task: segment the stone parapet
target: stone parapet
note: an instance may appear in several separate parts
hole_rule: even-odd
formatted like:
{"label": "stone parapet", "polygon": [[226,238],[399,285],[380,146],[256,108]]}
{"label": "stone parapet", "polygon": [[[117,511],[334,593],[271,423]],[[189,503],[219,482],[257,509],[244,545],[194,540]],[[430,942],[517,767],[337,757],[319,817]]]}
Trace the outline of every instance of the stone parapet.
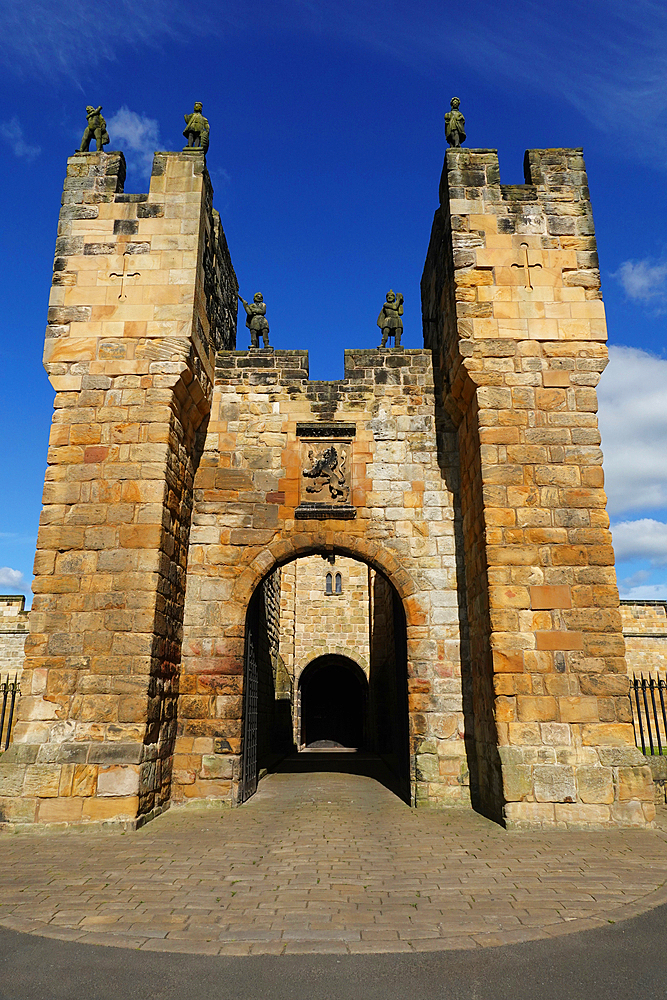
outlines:
{"label": "stone parapet", "polygon": [[581,149],[531,150],[525,155],[526,185],[501,185],[495,150],[451,149],[447,152],[422,288],[425,341],[439,361],[435,374],[442,404],[458,428],[465,565],[481,802],[486,810],[511,825],[640,825],[653,819],[650,772],[636,759],[614,561],[604,490],[595,387],[607,362],[606,333],[593,222]]}

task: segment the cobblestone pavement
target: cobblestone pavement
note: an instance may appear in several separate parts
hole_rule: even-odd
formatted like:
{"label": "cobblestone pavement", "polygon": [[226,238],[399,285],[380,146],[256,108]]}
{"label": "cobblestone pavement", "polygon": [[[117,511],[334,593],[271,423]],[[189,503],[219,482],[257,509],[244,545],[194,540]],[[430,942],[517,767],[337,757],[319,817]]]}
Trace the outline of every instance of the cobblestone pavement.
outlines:
{"label": "cobblestone pavement", "polygon": [[138,949],[226,955],[317,953],[409,952],[499,945],[553,936],[614,923],[667,901],[667,834],[664,830],[587,833],[510,833],[472,812],[412,811],[374,779],[353,773],[274,773],[261,782],[256,796],[239,809],[173,809],[139,831],[3,833],[0,867],[0,924],[8,928],[67,940]]}

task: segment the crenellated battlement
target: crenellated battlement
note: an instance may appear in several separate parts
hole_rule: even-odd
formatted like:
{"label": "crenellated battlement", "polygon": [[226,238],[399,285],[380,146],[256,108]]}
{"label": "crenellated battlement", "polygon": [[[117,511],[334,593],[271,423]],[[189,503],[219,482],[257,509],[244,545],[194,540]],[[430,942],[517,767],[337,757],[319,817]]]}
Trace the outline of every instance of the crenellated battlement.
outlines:
{"label": "crenellated battlement", "polygon": [[525,156],[526,185],[502,185],[496,150],[453,148],[447,152],[422,285],[425,349],[346,350],[343,380],[310,380],[307,351],[235,348],[237,285],[202,152],[156,153],[149,192],[126,195],[122,153],[89,153],[70,156],[60,217],[44,359],[56,396],[35,565],[35,583],[18,720],[0,771],[0,823],[143,822],[173,802],[207,798],[234,804],[251,795],[261,774],[292,746],[291,712],[308,711],[284,676],[276,613],[289,606],[288,634],[296,636],[297,612],[289,565],[301,557],[356,560],[368,585],[369,692],[365,741],[389,763],[405,798],[415,804],[474,806],[512,827],[644,826],[655,816],[651,773],[635,745],[596,414],[596,386],[607,360],[605,320],[587,179],[581,149],[530,150]]}

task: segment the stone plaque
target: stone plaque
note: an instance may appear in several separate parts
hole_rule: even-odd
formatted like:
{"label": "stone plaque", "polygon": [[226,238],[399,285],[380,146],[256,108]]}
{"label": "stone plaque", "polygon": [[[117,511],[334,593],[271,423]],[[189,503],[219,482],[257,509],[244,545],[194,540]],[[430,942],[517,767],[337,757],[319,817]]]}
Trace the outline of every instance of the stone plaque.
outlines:
{"label": "stone plaque", "polygon": [[352,483],[351,478],[352,445],[350,440],[313,438],[301,438],[300,443],[300,503],[295,513],[297,518],[352,518],[356,516],[356,511],[351,502]]}

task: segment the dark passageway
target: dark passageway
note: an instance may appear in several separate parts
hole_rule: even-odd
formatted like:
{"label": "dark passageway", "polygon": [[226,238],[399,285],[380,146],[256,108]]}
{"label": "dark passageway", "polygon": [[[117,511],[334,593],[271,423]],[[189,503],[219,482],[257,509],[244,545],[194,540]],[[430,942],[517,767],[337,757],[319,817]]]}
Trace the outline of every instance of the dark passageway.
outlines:
{"label": "dark passageway", "polygon": [[351,748],[362,749],[366,742],[367,682],[362,670],[351,660],[341,656],[328,655],[314,660],[304,671],[300,680],[301,702],[301,745],[310,746],[322,742]]}
{"label": "dark passageway", "polygon": [[[367,774],[384,784],[405,802],[412,802],[407,681],[407,632],[403,605],[392,583],[381,573],[364,566],[355,586],[348,576],[335,597],[336,578],[326,566],[315,582],[321,584],[320,592],[306,572],[302,589],[296,587],[297,576],[279,568],[266,575],[251,598],[247,612],[243,688],[242,761],[238,800],[242,802],[254,795],[259,780],[269,772],[320,771]],[[304,643],[313,657],[301,671],[297,666],[295,650],[303,649]],[[338,651],[323,653],[321,636]],[[359,621],[366,628],[348,642]],[[302,619],[307,625],[296,629]],[[332,578],[329,592],[327,574]]]}

